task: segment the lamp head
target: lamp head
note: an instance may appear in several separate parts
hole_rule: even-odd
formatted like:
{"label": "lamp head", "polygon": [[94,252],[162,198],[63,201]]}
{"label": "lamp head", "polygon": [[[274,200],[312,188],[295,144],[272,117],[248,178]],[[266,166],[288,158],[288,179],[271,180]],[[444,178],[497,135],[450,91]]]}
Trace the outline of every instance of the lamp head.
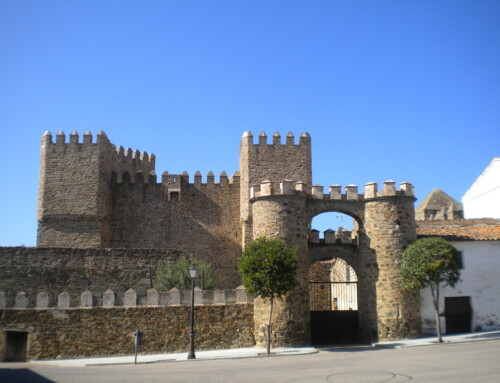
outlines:
{"label": "lamp head", "polygon": [[196,277],[197,271],[198,271],[195,265],[193,264],[192,264],[189,270],[189,272],[191,279],[195,279]]}

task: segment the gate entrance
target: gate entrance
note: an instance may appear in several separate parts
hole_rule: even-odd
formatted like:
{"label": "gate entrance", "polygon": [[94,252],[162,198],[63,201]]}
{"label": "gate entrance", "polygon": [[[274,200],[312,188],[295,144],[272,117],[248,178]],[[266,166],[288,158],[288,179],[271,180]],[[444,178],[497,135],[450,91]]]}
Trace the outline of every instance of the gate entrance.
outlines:
{"label": "gate entrance", "polygon": [[310,282],[309,287],[311,307],[310,306],[311,320],[311,339],[313,345],[331,345],[359,343],[359,338],[358,333],[359,323],[357,305],[357,282]]}

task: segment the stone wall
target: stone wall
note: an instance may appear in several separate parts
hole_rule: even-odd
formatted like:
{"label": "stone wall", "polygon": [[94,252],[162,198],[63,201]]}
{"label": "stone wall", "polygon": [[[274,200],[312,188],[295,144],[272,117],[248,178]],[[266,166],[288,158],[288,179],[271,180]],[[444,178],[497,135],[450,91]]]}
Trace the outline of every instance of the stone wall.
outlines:
{"label": "stone wall", "polygon": [[171,175],[165,171],[159,184],[155,171],[155,156],[114,146],[102,131],[94,144],[91,133],[86,131],[81,142],[77,133],[72,131],[68,143],[63,132],[58,132],[55,143],[48,131],[42,138],[38,211],[38,247],[91,248],[129,248],[154,249],[169,248],[212,264],[225,288],[239,285],[239,277],[236,272],[236,259],[241,254],[240,195],[239,175],[234,175],[230,180],[223,171],[217,184],[212,173],[208,174],[206,183],[201,183],[201,174],[197,173],[191,185],[187,174]]}
{"label": "stone wall", "polygon": [[177,194],[175,199],[171,197],[172,188],[167,182],[157,183],[117,183],[113,185],[113,215],[111,227],[111,248],[173,248],[185,254],[192,255],[196,258],[210,263],[225,287],[236,287],[239,283],[239,277],[236,271],[237,266],[236,261],[241,253],[241,232],[239,218],[239,178],[234,176],[232,180],[222,177],[219,183],[212,182],[208,183],[188,183],[188,175],[177,175],[180,179],[179,185],[175,189]]}
{"label": "stone wall", "polygon": [[332,274],[332,268],[335,260],[327,260],[325,261],[318,261],[310,265],[308,274],[309,282],[330,282],[332,277],[331,272]]}
{"label": "stone wall", "polygon": [[[142,353],[175,352],[187,352],[189,339],[189,306],[170,306],[166,307],[133,307],[54,309],[0,309],[0,326],[4,331],[0,336],[0,361],[4,358],[6,331],[13,330],[23,330],[28,332],[28,342],[27,359],[73,358],[113,355],[129,355],[134,353],[133,332],[137,329],[144,333],[144,344],[141,349]],[[222,349],[254,346],[253,327],[253,305],[249,303],[226,305],[205,305],[195,306],[195,315],[196,349]]]}
{"label": "stone wall", "polygon": [[[50,304],[54,305],[57,299],[57,294],[65,290],[70,294],[73,302],[78,301],[80,293],[87,288],[103,292],[109,289],[122,294],[129,289],[146,289],[151,287],[151,279],[155,277],[156,268],[162,263],[175,261],[183,253],[167,249],[77,249],[65,248],[61,249],[47,248],[0,247],[0,290],[6,293],[7,306],[12,306],[17,293],[21,291],[26,292],[29,302],[28,306],[34,306],[36,297],[39,292],[44,291],[50,295]],[[228,269],[233,275],[236,271]]]}

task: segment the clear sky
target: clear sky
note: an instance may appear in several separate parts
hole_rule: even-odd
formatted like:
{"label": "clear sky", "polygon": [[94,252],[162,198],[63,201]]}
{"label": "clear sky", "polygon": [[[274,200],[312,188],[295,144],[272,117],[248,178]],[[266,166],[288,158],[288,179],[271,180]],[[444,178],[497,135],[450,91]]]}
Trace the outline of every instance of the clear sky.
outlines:
{"label": "clear sky", "polygon": [[0,187],[0,246],[36,245],[36,213],[40,139],[44,131],[93,132],[104,130],[114,144],[157,154],[157,173],[187,171],[192,177],[196,171],[233,174],[238,168],[239,141],[244,131],[288,134],[311,133],[313,148],[313,182],[319,184],[359,185],[362,191],[366,182],[408,181],[414,184],[420,201],[436,186],[459,200],[492,159],[500,153],[500,1],[471,0],[393,1],[272,1],[227,1],[25,0],[0,0],[0,113],[2,177]]}

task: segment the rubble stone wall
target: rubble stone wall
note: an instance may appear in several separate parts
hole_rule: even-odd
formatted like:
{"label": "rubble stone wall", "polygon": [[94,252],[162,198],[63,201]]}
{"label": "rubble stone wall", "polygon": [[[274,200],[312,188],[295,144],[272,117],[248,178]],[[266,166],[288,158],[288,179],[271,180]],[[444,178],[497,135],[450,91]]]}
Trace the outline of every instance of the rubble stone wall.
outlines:
{"label": "rubble stone wall", "polygon": [[169,189],[165,184],[133,183],[122,183],[113,185],[113,217],[111,225],[111,248],[173,248],[185,254],[191,255],[195,258],[211,264],[224,288],[234,288],[240,283],[237,271],[237,259],[241,253],[241,232],[239,220],[239,183],[226,183],[191,184],[186,181],[181,182],[179,200],[169,200]]}
{"label": "rubble stone wall", "polygon": [[104,291],[111,289],[117,292],[124,292],[129,289],[142,289],[151,287],[151,278],[154,278],[157,266],[165,262],[172,262],[182,255],[182,252],[166,249],[104,249],[100,248],[90,249],[52,248],[6,247],[0,247],[0,291],[6,292],[6,306],[12,306],[17,292],[24,291],[28,298],[28,306],[35,306],[36,295],[42,291],[49,293],[50,305],[55,305],[58,294],[65,290],[70,294],[74,306],[79,299],[80,293],[86,289]]}
{"label": "rubble stone wall", "polygon": [[[178,306],[162,307],[134,307],[51,309],[0,309],[0,328],[4,329],[0,336],[0,360],[4,359],[6,336],[8,330],[26,331],[28,335],[27,356],[28,360],[66,358],[90,357],[112,355],[130,355],[134,353],[134,341],[133,332],[139,329],[144,335],[144,344],[141,348],[142,353],[156,353],[187,352],[189,341],[189,306]],[[253,334],[253,303],[225,305],[203,305],[195,306],[195,341],[197,350],[251,347],[255,344]]]}

